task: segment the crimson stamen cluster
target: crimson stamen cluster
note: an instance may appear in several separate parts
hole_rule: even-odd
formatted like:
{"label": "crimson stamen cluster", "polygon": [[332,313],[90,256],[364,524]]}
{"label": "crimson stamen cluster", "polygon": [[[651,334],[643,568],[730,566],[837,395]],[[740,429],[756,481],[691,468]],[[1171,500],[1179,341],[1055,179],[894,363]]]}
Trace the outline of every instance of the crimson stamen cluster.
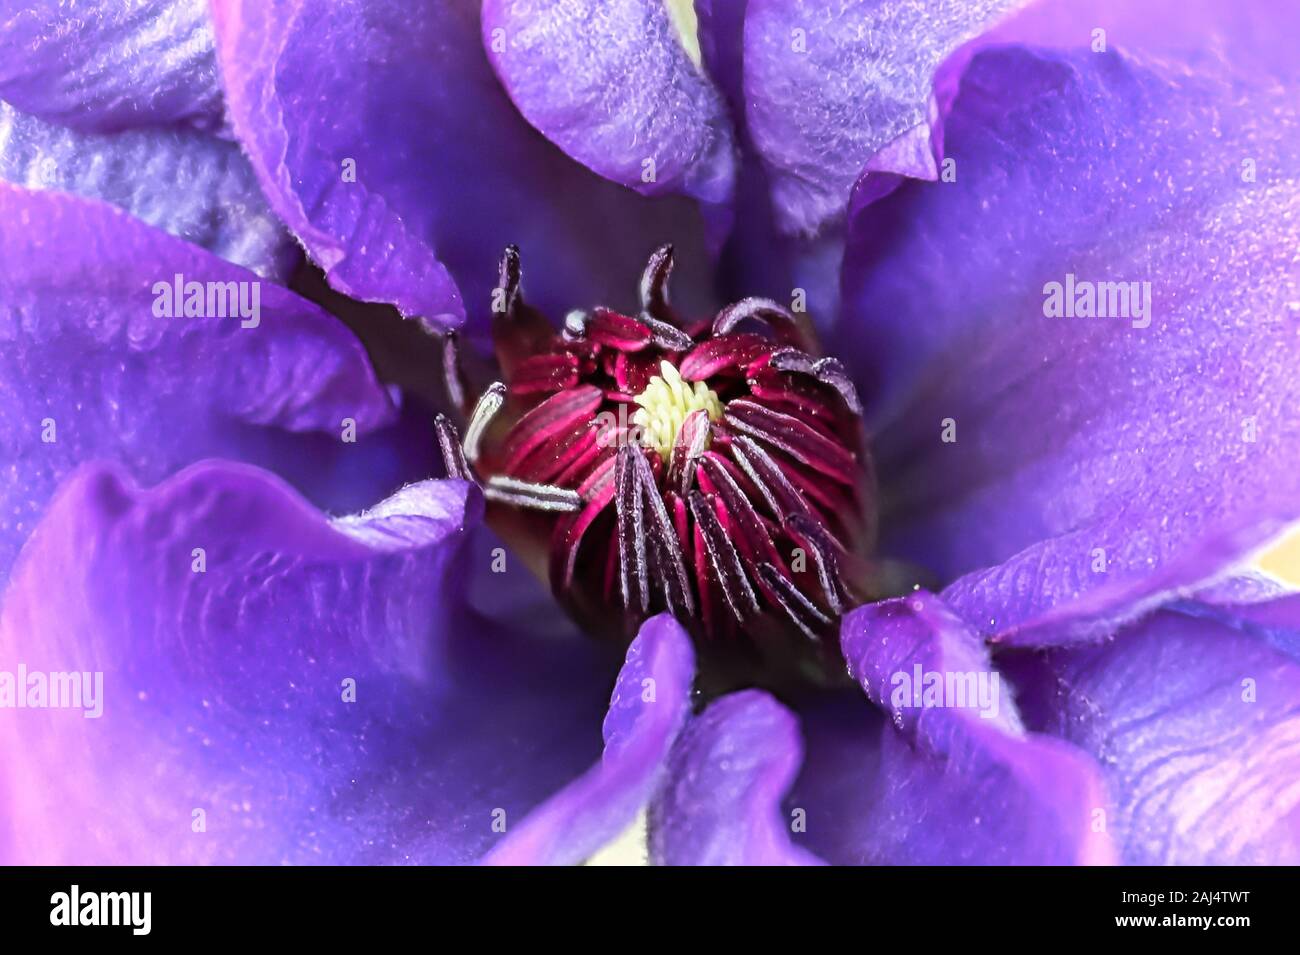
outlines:
{"label": "crimson stamen cluster", "polygon": [[631,625],[666,608],[699,635],[711,639],[796,632],[821,643],[852,598],[852,571],[869,542],[870,472],[860,426],[861,407],[850,379],[838,360],[816,356],[816,345],[806,324],[771,299],[747,298],[723,309],[710,321],[683,323],[669,303],[667,291],[673,251],[666,245],[651,256],[640,284],[640,311],[635,317],[602,307],[569,313],[559,331],[523,301],[519,257],[513,246],[503,256],[493,318],[497,355],[505,380],[486,388],[470,418],[463,443],[445,417],[438,421],[439,442],[450,474],[479,482],[491,503],[542,513],[549,523],[549,577],[553,591],[582,619],[620,617]]}

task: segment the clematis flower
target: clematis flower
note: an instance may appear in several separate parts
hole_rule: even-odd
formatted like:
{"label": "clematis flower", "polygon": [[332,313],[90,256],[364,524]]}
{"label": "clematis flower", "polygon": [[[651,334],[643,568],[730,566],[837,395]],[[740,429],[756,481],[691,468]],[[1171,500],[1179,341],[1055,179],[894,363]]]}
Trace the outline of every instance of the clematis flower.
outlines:
{"label": "clematis flower", "polygon": [[[1300,603],[1253,559],[1300,517],[1300,124],[1285,12],[1249,3],[899,2],[577,2],[142,0],[65,5],[0,3],[0,417],[7,455],[0,505],[0,861],[28,863],[578,863],[633,826],[650,861],[669,864],[1272,863],[1300,861]],[[257,322],[209,305],[208,289],[256,292]]]}

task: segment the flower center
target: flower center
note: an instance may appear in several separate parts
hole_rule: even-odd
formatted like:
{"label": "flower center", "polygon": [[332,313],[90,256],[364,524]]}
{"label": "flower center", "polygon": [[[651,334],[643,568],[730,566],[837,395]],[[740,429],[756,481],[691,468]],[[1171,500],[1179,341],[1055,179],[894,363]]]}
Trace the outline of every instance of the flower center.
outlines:
{"label": "flower center", "polygon": [[702,639],[699,652],[752,661],[765,672],[843,672],[836,636],[838,616],[869,593],[875,495],[856,391],[842,364],[821,356],[808,324],[775,301],[749,297],[700,319],[682,316],[668,302],[667,279],[673,263],[670,246],[653,254],[640,282],[639,309],[628,314],[604,307],[571,311],[558,330],[523,300],[518,252],[509,248],[503,260],[493,319],[493,340],[502,379],[484,390],[468,420],[463,442],[444,418],[437,434],[450,475],[477,482],[489,502],[492,526],[531,559],[572,614],[587,628],[630,635],[649,614],[670,611]]}
{"label": "flower center", "polygon": [[693,385],[683,380],[677,368],[665,359],[660,364],[660,374],[652,376],[644,390],[632,400],[639,406],[631,421],[642,430],[642,444],[657,451],[665,464],[669,461],[680,430],[689,415],[700,410],[706,411],[711,422],[717,422],[723,416],[723,407],[716,393],[702,381],[696,381]]}

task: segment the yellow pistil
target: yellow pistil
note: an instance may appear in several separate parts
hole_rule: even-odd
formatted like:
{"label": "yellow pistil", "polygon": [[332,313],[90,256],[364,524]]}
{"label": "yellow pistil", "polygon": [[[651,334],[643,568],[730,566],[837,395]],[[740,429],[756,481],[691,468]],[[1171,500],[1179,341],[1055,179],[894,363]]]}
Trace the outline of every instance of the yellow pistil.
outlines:
{"label": "yellow pistil", "polygon": [[678,39],[697,69],[702,67],[702,53],[698,33],[698,20],[693,0],[665,0],[666,8]]}
{"label": "yellow pistil", "polygon": [[632,423],[641,429],[644,444],[655,449],[666,463],[669,459],[678,433],[687,416],[701,409],[706,410],[711,421],[716,421],[722,416],[723,408],[718,396],[702,382],[696,382],[693,386],[682,379],[676,367],[666,361],[661,361],[660,374],[652,378],[642,393],[633,399],[639,407],[632,417]]}

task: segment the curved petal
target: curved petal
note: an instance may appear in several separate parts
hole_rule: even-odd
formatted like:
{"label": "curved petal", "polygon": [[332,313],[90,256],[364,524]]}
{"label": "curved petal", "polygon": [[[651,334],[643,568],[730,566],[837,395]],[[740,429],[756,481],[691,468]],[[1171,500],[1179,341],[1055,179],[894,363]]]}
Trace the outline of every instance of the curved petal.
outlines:
{"label": "curved petal", "polygon": [[295,242],[268,208],[250,164],[234,143],[185,128],[137,129],[108,134],[84,133],[43,121],[0,101],[0,180],[32,189],[53,189],[110,202],[150,224],[269,278],[284,280],[301,256]]}
{"label": "curved petal", "polygon": [[945,599],[980,629],[992,634],[993,643],[1009,647],[1048,647],[1091,642],[1106,638],[1117,627],[1173,600],[1202,594],[1209,600],[1220,588],[1229,587],[1262,546],[1286,533],[1300,507],[1283,498],[1270,503],[1274,509],[1235,528],[1211,515],[1210,526],[1198,535],[1181,522],[1201,516],[1180,510],[1177,540],[1164,540],[1171,522],[1165,513],[1131,519],[1124,516],[1032,545],[1000,565],[964,575],[942,591]]}
{"label": "curved petal", "polygon": [[1108,825],[1127,862],[1137,864],[1296,864],[1300,854],[1300,666],[1293,649],[1300,644],[1300,606],[1293,600],[1275,607],[1274,631],[1286,630],[1293,653],[1289,655],[1248,627],[1192,607],[1192,612],[1161,611],[1123,631],[1105,645],[1053,651],[1022,660],[1016,672],[1026,716],[1039,729],[1061,735],[1098,758],[1113,797]]}
{"label": "curved petal", "polygon": [[1105,833],[1095,831],[1094,821],[1107,803],[1098,767],[1082,753],[1054,739],[1024,732],[1015,706],[977,637],[936,598],[921,591],[908,597],[859,608],[843,619],[841,640],[850,671],[870,699],[891,714],[893,723],[875,719],[848,700],[823,702],[805,723],[810,739],[810,761],[791,795],[791,803],[809,809],[807,842],[829,861],[862,864],[1103,864],[1114,860],[1114,849]]}
{"label": "curved petal", "polygon": [[[1265,603],[1294,592],[1295,587],[1267,572],[1250,567],[1236,570],[1234,575],[1226,577],[1195,593],[1196,600],[1213,605],[1231,605],[1239,607]],[[1272,548],[1269,555],[1277,554],[1282,559],[1287,558],[1283,549]]]}
{"label": "curved petal", "polygon": [[[1080,750],[1049,737],[1025,732],[1015,706],[977,637],[933,595],[921,594],[857,609],[843,621],[842,641],[849,668],[866,693],[822,693],[797,703],[808,751],[806,762],[794,715],[760,691],[746,691],[721,698],[688,724],[670,758],[668,779],[650,808],[651,859],[672,864],[828,862],[839,864],[1106,864],[1116,860],[1115,848],[1103,827],[1107,799],[1099,768]],[[934,678],[949,695],[930,696]],[[893,714],[888,721],[871,702]]]}
{"label": "curved petal", "polygon": [[[700,22],[747,17],[744,42],[700,31],[706,58],[726,90],[743,62],[755,143],[772,170],[784,231],[815,232],[842,216],[855,182],[863,203],[889,193],[903,177],[935,180],[943,150],[943,120],[970,57],[991,44],[1014,42],[1103,51],[1110,45],[1211,66],[1227,60],[1249,75],[1273,77],[1295,73],[1291,37],[1298,11],[1260,3],[1227,5],[1216,0],[1157,0],[1136,4],[1121,0],[973,0],[935,4],[846,0],[832,5],[737,1],[704,4]],[[730,94],[742,111],[742,97]]]}
{"label": "curved petal", "polygon": [[936,179],[938,110],[933,90],[935,69],[955,49],[1021,4],[1022,0],[950,0],[936,5],[906,0],[840,0],[830,3],[808,0],[749,0],[744,27],[744,81],[748,126],[754,144],[771,171],[774,204],[784,231],[814,233],[843,216],[855,182],[864,171]]}
{"label": "curved petal", "polygon": [[692,5],[696,20],[695,33],[701,59],[711,79],[725,99],[731,112],[733,125],[738,133],[743,133],[746,127],[743,84],[743,29],[748,0],[696,0]]}
{"label": "curved petal", "polygon": [[[61,478],[79,463],[98,457],[118,459],[143,480],[156,480],[198,458],[225,453],[286,470],[325,505],[338,503],[336,478],[346,473],[363,489],[373,486],[353,462],[364,454],[395,414],[387,394],[375,380],[360,344],[340,322],[294,294],[101,203],[52,192],[34,192],[0,183],[0,378],[0,433],[9,467],[0,490],[0,578]],[[246,308],[237,315],[225,284],[202,296],[201,311],[215,317],[184,317],[186,292],[176,300],[175,317],[163,317],[163,305],[171,305],[177,275],[185,282],[233,283]],[[382,466],[384,481],[393,478],[389,466]]]}
{"label": "curved petal", "polygon": [[816,864],[819,860],[791,843],[791,826],[782,812],[781,799],[796,775],[803,755],[796,717],[764,692],[748,690],[722,697],[689,722],[671,753],[666,781],[651,804],[648,821],[650,859],[658,865],[789,865]]}
{"label": "curved petal", "polygon": [[715,205],[729,201],[735,179],[734,147],[725,102],[703,71],[692,4],[659,0],[611,0],[595,11],[588,4],[562,0],[520,4],[504,0],[488,0],[483,5],[482,39],[494,68],[516,106],[529,122],[575,159],[606,178],[650,196],[681,192]]}
{"label": "curved petal", "polygon": [[797,709],[806,753],[803,765],[785,801],[789,817],[803,822],[793,836],[794,843],[834,865],[859,865],[868,858],[868,848],[876,837],[880,813],[871,807],[882,797],[882,754],[885,748],[899,743],[887,738],[896,733],[884,715],[855,686],[831,693],[819,693],[799,703]]}
{"label": "curved petal", "polygon": [[603,730],[605,748],[600,762],[530,813],[522,825],[511,830],[484,860],[494,864],[568,864],[582,861],[626,828],[649,799],[661,777],[668,753],[689,711],[691,685],[694,678],[694,654],[688,635],[670,615],[662,614],[646,622],[629,648],[612,697]]}
{"label": "curved petal", "polygon": [[209,127],[219,124],[222,99],[216,69],[212,31],[206,0],[88,0],[71,5],[61,0],[0,0],[0,98],[31,114],[77,129],[98,132],[184,120]]}
{"label": "curved petal", "polygon": [[[1213,579],[1300,514],[1300,421],[1292,411],[1300,399],[1297,244],[1300,239],[1300,116],[1280,90],[1248,88],[1224,76],[1193,76],[1112,53],[1060,54],[1007,48],[982,52],[971,62],[945,132],[956,181],[906,185],[887,198],[854,210],[844,276],[846,313],[839,340],[841,356],[855,366],[881,427],[873,447],[885,486],[885,547],[931,566],[944,580],[988,566],[944,592],[964,617],[995,633],[1017,630],[1025,641],[1098,636],[1123,617]],[[1082,317],[1099,282],[1108,317]]]}
{"label": "curved petal", "polygon": [[1297,71],[1292,37],[1300,24],[1300,9],[1294,5],[1256,2],[1224,3],[1219,0],[1145,0],[1140,4],[1122,0],[1039,0],[1026,6],[980,38],[979,44],[1016,42],[1064,48],[1083,47],[1099,50],[1113,46],[1128,51],[1176,59],[1195,68],[1213,68],[1226,61],[1243,73],[1264,77],[1278,77]]}
{"label": "curved petal", "polygon": [[1199,594],[1196,599],[1173,604],[1171,608],[1187,615],[1208,618],[1247,634],[1300,664],[1300,594],[1286,593],[1269,598],[1241,603],[1218,604],[1206,602]]}
{"label": "curved petal", "polygon": [[782,234],[772,199],[769,172],[754,149],[747,130],[743,81],[745,0],[696,0],[699,38],[703,59],[715,83],[727,99],[742,152],[736,175],[736,198],[731,208],[732,226],[721,254],[718,271],[724,299],[731,302],[755,294],[788,303],[793,311],[805,311],[817,327],[831,328],[839,312],[839,268],[843,250],[842,228],[829,229],[815,238]]}
{"label": "curved petal", "polygon": [[481,557],[460,545],[482,513],[481,497],[462,481],[430,481],[411,485],[365,514],[329,521],[269,474],[241,465],[205,461],[144,492],[131,485],[117,468],[88,466],[68,480],[20,560],[0,614],[0,653],[32,673],[103,673],[94,707],[8,709],[0,723],[1,858],[10,863],[441,863],[474,861],[527,819],[528,812],[600,757],[599,725],[618,660],[572,631],[552,638],[507,633],[457,600]]}
{"label": "curved petal", "polygon": [[529,300],[557,316],[572,308],[629,301],[649,252],[666,240],[678,244],[678,297],[693,310],[709,304],[700,217],[689,199],[647,199],[601,178],[563,154],[521,118],[495,77],[483,49],[477,4],[462,0],[373,0],[349,5],[316,0],[213,0],[217,45],[229,111],[274,209],[303,242],[335,288],[356,298],[386,301],[441,328],[456,326],[470,313],[486,315],[501,250],[512,242],[523,250]]}

